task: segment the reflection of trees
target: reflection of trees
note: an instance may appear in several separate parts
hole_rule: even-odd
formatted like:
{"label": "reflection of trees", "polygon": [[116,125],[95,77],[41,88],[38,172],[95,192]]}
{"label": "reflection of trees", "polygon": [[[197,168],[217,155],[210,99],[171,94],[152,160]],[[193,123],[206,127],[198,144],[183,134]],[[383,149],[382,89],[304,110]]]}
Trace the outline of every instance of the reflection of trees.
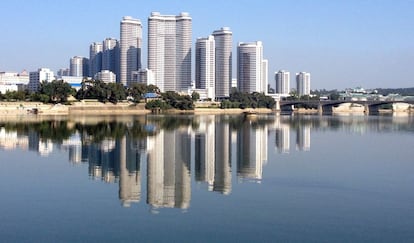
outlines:
{"label": "reflection of trees", "polygon": [[174,130],[180,127],[187,127],[191,126],[193,128],[197,128],[199,125],[195,119],[191,116],[179,115],[175,115],[177,116],[160,116],[152,117],[150,120],[151,123],[155,123],[156,124],[161,128],[170,131]]}
{"label": "reflection of trees", "polygon": [[74,132],[75,134],[75,129],[69,127],[67,121],[58,121],[49,120],[33,123],[10,123],[0,124],[0,127],[5,127],[6,131],[15,131],[21,134],[27,134],[31,131],[36,131],[39,135],[40,139],[44,140],[49,139],[53,142],[60,143],[64,140],[69,138]]}

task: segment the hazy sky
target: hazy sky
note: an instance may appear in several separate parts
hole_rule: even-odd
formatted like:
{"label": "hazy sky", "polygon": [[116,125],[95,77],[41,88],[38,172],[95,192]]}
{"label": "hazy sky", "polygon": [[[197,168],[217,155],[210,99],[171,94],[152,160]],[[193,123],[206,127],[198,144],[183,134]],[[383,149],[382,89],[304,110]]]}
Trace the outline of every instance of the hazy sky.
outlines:
{"label": "hazy sky", "polygon": [[146,1],[104,0],[73,0],[69,1],[43,0],[5,0],[1,2],[0,25],[0,71],[20,71],[24,69],[32,71],[40,67],[48,67],[55,71],[69,66],[69,58],[76,55],[89,57],[89,44],[110,37],[119,38],[119,24],[122,17],[127,15],[140,19],[143,24],[143,66],[146,67],[147,43],[147,18],[153,10],[165,14],[177,14],[181,12],[189,12],[193,20],[193,39],[207,36],[217,29],[227,25],[233,31],[234,57],[233,65],[237,66],[235,48],[238,42],[262,41],[264,46],[264,57],[269,60],[269,83],[274,87],[274,72],[283,69],[290,71],[292,84],[294,80],[294,73],[304,71],[311,72],[311,89],[329,89],[361,86],[366,88],[387,87],[414,87],[414,75],[408,75],[414,71],[414,1],[410,0],[334,0],[287,0],[283,1],[267,0],[210,0],[206,1],[192,0],[150,0]]}

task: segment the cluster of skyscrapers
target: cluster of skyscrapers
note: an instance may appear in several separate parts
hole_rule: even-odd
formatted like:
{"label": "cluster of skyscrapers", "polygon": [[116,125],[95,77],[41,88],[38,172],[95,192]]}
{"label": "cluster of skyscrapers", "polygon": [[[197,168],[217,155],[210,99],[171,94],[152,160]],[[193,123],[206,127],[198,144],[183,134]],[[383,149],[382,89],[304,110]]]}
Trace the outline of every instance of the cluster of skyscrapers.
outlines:
{"label": "cluster of skyscrapers", "polygon": [[[189,14],[184,12],[177,15],[164,15],[158,12],[152,12],[148,18],[147,61],[148,66],[144,67],[142,58],[143,42],[143,26],[140,20],[125,15],[120,22],[120,39],[108,38],[101,41],[91,43],[89,47],[89,57],[75,56],[70,59],[69,68],[60,69],[56,76],[50,69],[42,68],[30,73],[30,79],[27,83],[29,91],[36,92],[42,81],[51,81],[55,79],[60,79],[71,84],[75,88],[79,88],[82,80],[86,78],[98,80],[109,83],[117,82],[127,86],[138,83],[152,84],[158,86],[161,92],[172,91],[189,94],[196,90],[202,99],[218,100],[229,97],[232,88],[236,86],[240,92],[259,92],[267,94],[269,89],[268,78],[268,62],[263,56],[263,45],[262,41],[248,42],[238,42],[237,47],[237,66],[236,83],[232,74],[233,67],[233,32],[227,27],[216,30],[206,37],[196,39],[195,48],[195,71],[192,70],[192,19]],[[300,72],[297,76],[298,83],[297,88],[299,94],[310,94],[310,74]],[[285,71],[280,71],[276,76],[276,93],[289,94],[289,84],[286,78]]]}
{"label": "cluster of skyscrapers", "polygon": [[[158,12],[152,12],[148,19],[148,45],[147,68],[143,68],[142,59],[142,45],[143,41],[142,30],[143,26],[140,20],[127,16],[120,21],[120,40],[108,38],[102,42],[95,42],[90,45],[90,51],[89,60],[81,57],[75,57],[71,58],[70,76],[89,77],[106,81],[115,81],[121,83],[125,86],[129,86],[135,83],[143,83],[157,85],[162,92],[171,91],[186,93],[196,91],[200,94],[201,98],[214,100],[229,97],[233,84],[232,62],[233,56],[233,46],[232,31],[227,27],[216,30],[206,37],[197,39],[195,45],[195,71],[192,73],[192,19],[188,13],[181,13],[177,15],[163,15]],[[237,88],[242,92],[268,92],[268,61],[263,58],[263,45],[261,41],[246,43],[241,41],[237,46]],[[195,78],[191,79],[194,72]]]}

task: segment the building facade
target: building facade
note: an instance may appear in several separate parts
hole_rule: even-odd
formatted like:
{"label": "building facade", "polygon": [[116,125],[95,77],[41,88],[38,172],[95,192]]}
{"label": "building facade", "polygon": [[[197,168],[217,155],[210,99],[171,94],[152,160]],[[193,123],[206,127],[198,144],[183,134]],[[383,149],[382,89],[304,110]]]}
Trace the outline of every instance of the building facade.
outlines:
{"label": "building facade", "polygon": [[142,37],[142,25],[140,20],[133,18],[129,16],[124,16],[120,24],[120,61],[119,82],[126,86],[132,84],[132,72],[141,69],[141,59]]}
{"label": "building facade", "polygon": [[134,80],[139,83],[143,83],[147,85],[155,85],[154,76],[152,70],[146,69],[141,69],[133,73],[133,80]]}
{"label": "building facade", "polygon": [[178,16],[168,15],[162,15],[158,12],[153,12],[148,19],[148,68],[154,72],[155,84],[159,87],[161,92],[168,91],[182,91],[187,90],[191,85],[191,62],[192,30],[192,20],[188,13],[182,13]]}
{"label": "building facade", "polygon": [[50,82],[54,80],[55,79],[54,74],[54,72],[47,68],[41,68],[36,71],[32,72],[29,73],[29,81],[28,88],[29,92],[36,92],[39,90],[41,82],[46,81],[46,82]]}
{"label": "building facade", "polygon": [[115,74],[111,71],[107,70],[103,70],[95,74],[94,79],[97,80],[103,81],[105,83],[115,83],[116,81],[116,74]]}
{"label": "building facade", "polygon": [[111,38],[106,38],[103,42],[102,64],[102,70],[108,70],[116,74],[117,80],[119,83],[119,44],[118,40]]}
{"label": "building facade", "polygon": [[94,77],[96,73],[100,72],[102,69],[102,62],[103,44],[100,42],[95,42],[91,44],[89,50],[89,77]]}
{"label": "building facade", "polygon": [[237,86],[240,92],[245,92],[249,93],[256,92],[260,92],[267,93],[267,77],[264,76],[267,72],[267,61],[263,59],[263,46],[261,41],[255,41],[257,42],[244,43],[242,42],[238,44],[237,51],[237,58],[238,62],[237,67]]}
{"label": "building facade", "polygon": [[283,70],[281,70],[275,73],[275,83],[276,93],[285,95],[289,94],[290,90],[290,72]]}
{"label": "building facade", "polygon": [[195,75],[196,89],[205,89],[207,93],[207,98],[214,100],[215,98],[215,62],[215,41],[212,35],[206,38],[198,38],[196,42],[195,53],[196,51],[195,62],[196,62]]}
{"label": "building facade", "polygon": [[299,96],[308,95],[310,95],[310,73],[305,72],[301,72],[296,74],[296,78],[297,92]]}
{"label": "building facade", "polygon": [[212,35],[214,36],[215,44],[215,94],[217,98],[222,98],[229,97],[231,91],[232,85],[232,33],[228,27],[224,27],[219,30],[214,31]]}
{"label": "building facade", "polygon": [[75,56],[70,59],[70,76],[84,77],[89,75],[89,62],[88,58],[83,57],[79,56]]}

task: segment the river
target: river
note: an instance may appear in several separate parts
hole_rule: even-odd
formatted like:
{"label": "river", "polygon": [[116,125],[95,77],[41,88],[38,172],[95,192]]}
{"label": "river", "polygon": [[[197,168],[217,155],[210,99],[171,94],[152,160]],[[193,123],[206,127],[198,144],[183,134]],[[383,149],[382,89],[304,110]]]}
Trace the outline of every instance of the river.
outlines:
{"label": "river", "polygon": [[231,115],[179,115],[47,117],[28,120],[24,118],[0,120],[0,242],[237,242],[408,242],[414,240],[414,116],[394,116],[336,115],[332,116],[263,114],[255,116]]}

